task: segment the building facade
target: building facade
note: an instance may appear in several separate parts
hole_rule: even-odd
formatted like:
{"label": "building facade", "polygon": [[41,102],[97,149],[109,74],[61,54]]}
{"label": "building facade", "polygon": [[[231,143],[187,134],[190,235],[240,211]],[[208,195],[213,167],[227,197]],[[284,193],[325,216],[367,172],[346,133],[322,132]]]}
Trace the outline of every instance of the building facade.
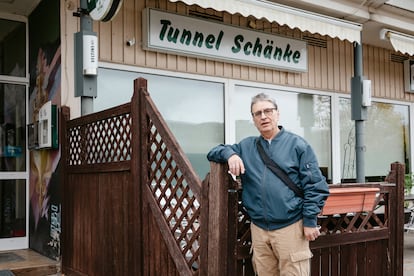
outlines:
{"label": "building facade", "polygon": [[[364,151],[364,177],[369,181],[381,180],[388,174],[389,164],[396,161],[406,163],[407,173],[412,172],[413,149],[412,120],[414,95],[411,90],[411,59],[414,54],[414,17],[413,4],[401,1],[332,1],[332,6],[326,7],[326,1],[265,1],[231,0],[227,1],[123,0],[109,20],[94,20],[92,28],[97,37],[99,62],[96,75],[88,76],[97,80],[96,96],[77,97],[74,71],[79,57],[75,56],[75,34],[83,28],[79,14],[82,1],[60,1],[42,0],[25,12],[0,13],[1,29],[9,29],[8,33],[0,37],[1,62],[0,82],[3,106],[2,135],[2,157],[4,165],[0,173],[1,219],[0,249],[31,248],[53,258],[59,257],[60,209],[59,184],[59,148],[50,147],[40,148],[33,146],[30,126],[39,121],[39,112],[48,101],[55,106],[70,106],[72,119],[81,116],[85,98],[92,101],[92,113],[130,101],[135,77],[143,77],[148,80],[149,92],[200,177],[204,178],[209,169],[206,154],[210,148],[220,143],[234,143],[248,135],[258,135],[251,120],[250,98],[263,91],[274,97],[278,103],[281,115],[280,124],[308,140],[315,150],[322,170],[330,183],[355,181],[357,177],[357,150]],[[353,79],[359,71],[358,63],[362,64],[360,93],[366,93],[355,112]],[[356,120],[363,126],[362,145],[356,148],[359,134],[356,130]]]}

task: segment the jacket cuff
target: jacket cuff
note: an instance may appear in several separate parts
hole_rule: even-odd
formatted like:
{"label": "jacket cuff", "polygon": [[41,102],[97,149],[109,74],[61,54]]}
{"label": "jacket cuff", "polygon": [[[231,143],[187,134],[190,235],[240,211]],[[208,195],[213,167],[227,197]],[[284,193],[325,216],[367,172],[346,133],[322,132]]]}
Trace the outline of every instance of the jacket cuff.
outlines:
{"label": "jacket cuff", "polygon": [[317,225],[317,217],[311,217],[313,218],[305,217],[303,219],[303,225],[306,227],[316,227]]}

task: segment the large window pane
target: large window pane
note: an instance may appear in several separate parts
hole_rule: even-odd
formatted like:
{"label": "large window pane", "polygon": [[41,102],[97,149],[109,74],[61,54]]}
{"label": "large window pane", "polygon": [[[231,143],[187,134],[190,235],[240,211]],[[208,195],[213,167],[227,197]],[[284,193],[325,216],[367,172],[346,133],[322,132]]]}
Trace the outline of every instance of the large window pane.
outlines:
{"label": "large window pane", "polygon": [[[365,174],[368,181],[378,181],[388,174],[390,168],[390,164],[397,161],[406,164],[408,170],[409,144],[409,110],[408,106],[386,103],[373,102],[372,106],[368,108],[368,114],[367,119],[364,123],[364,144]],[[351,120],[351,103],[350,99],[340,98],[340,133],[341,155],[341,178],[353,181],[356,177],[355,135],[355,122]]]}
{"label": "large window pane", "polygon": [[203,179],[209,170],[209,164],[206,158],[206,153],[214,146],[224,141],[224,85],[219,83],[156,75],[100,68],[98,78],[98,89],[99,93],[94,102],[94,111],[98,111],[130,101],[133,93],[133,80],[138,77],[145,77],[148,81],[148,89],[151,97],[176,138],[186,154],[199,176]]}
{"label": "large window pane", "polygon": [[25,122],[26,98],[26,89],[24,85],[6,84],[0,84],[0,171],[25,171],[26,167],[26,152],[25,148],[26,144],[26,126]]}
{"label": "large window pane", "polygon": [[[8,20],[4,19],[0,19],[0,30],[2,30],[0,33],[0,75],[4,75],[20,77],[25,77],[26,69],[26,27],[25,23]],[[7,33],[2,31],[7,29]]]}
{"label": "large window pane", "polygon": [[280,112],[280,124],[287,130],[297,134],[305,138],[312,146],[318,158],[319,164],[326,177],[330,180],[332,175],[331,166],[331,111],[330,96],[325,96],[299,93],[243,86],[236,86],[236,95],[233,100],[234,104],[230,112],[235,113],[236,127],[236,138],[237,142],[248,136],[258,136],[259,134],[252,120],[250,109],[251,98],[257,94],[263,92],[269,95],[275,99],[278,105]]}

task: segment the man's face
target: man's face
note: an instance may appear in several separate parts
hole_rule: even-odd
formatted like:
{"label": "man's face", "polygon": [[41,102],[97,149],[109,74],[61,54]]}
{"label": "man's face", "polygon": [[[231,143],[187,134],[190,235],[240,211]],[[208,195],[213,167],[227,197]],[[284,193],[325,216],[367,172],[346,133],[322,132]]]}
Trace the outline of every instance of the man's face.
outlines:
{"label": "man's face", "polygon": [[278,128],[279,112],[270,101],[260,101],[252,106],[252,114],[254,123],[259,132],[266,138],[269,139],[273,137],[277,132]]}

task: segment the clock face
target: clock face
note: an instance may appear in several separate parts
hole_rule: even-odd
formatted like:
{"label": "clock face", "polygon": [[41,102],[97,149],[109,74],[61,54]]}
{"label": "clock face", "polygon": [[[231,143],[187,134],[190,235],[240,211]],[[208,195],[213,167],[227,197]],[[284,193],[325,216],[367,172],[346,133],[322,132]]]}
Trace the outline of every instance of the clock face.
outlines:
{"label": "clock face", "polygon": [[105,21],[103,22],[109,21],[115,16],[119,9],[122,3],[122,0],[88,0],[87,3],[89,14],[92,19],[98,21]]}

